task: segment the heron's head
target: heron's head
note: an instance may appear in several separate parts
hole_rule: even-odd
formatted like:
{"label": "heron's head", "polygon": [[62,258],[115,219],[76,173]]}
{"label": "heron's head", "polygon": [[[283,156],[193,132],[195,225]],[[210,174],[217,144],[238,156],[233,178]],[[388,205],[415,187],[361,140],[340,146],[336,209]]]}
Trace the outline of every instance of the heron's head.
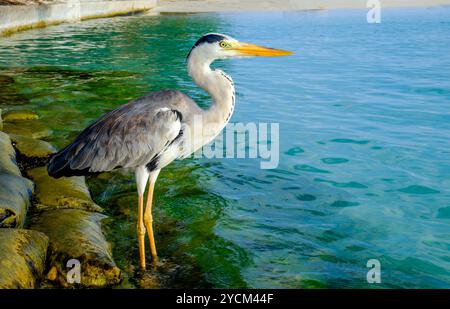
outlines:
{"label": "heron's head", "polygon": [[270,48],[248,43],[241,42],[227,35],[215,33],[210,33],[201,37],[193,46],[188,55],[188,59],[192,56],[200,57],[205,61],[213,62],[216,59],[233,58],[244,57],[265,56],[267,57],[292,55],[293,53],[285,50]]}

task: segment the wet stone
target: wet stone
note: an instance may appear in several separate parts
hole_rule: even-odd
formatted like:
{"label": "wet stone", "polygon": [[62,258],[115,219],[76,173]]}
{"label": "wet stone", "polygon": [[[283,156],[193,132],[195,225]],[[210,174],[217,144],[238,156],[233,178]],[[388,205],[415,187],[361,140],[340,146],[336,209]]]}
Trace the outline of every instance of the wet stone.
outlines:
{"label": "wet stone", "polygon": [[48,237],[40,232],[30,230],[16,229],[0,229],[0,289],[34,288],[37,287],[41,278],[45,268],[46,256],[48,245]]}
{"label": "wet stone", "polygon": [[43,123],[38,120],[31,120],[27,121],[3,122],[3,131],[9,134],[13,134],[26,136],[38,139],[49,137],[53,131],[46,127]]}
{"label": "wet stone", "polygon": [[[70,209],[65,209],[61,210],[51,210],[42,212],[39,216],[33,219],[31,225],[33,229],[43,232],[49,236],[50,244],[49,271],[47,275],[47,280],[52,280],[54,285],[66,287],[82,287],[99,288],[119,284],[121,280],[121,271],[116,265],[112,257],[110,246],[102,233],[100,221],[107,217],[104,215],[80,210]],[[77,284],[67,282],[67,273],[71,268],[66,267],[67,261],[75,259],[80,262],[81,274],[81,282]]]}
{"label": "wet stone", "polygon": [[57,179],[50,177],[45,167],[39,167],[26,172],[35,183],[35,191],[36,207],[39,209],[81,209],[91,211],[103,212],[102,208],[93,202],[83,176],[75,177],[64,177]]}
{"label": "wet stone", "polygon": [[47,158],[58,150],[54,147],[49,143],[41,140],[39,140],[26,136],[11,134],[10,133],[10,137],[15,147],[20,154],[28,158]]}
{"label": "wet stone", "polygon": [[21,176],[20,170],[16,164],[16,154],[14,149],[11,144],[11,140],[7,134],[0,132],[0,228],[22,227],[24,222],[25,217],[30,201],[33,190],[33,183],[29,180]]}
{"label": "wet stone", "polygon": [[11,122],[28,120],[32,120],[39,119],[39,118],[38,114],[34,113],[33,111],[25,110],[14,110],[12,111],[8,111],[4,113],[3,113],[2,117],[4,122]]}
{"label": "wet stone", "polygon": [[19,169],[16,163],[16,153],[11,143],[11,141],[8,135],[0,131],[0,173],[6,173],[15,175],[20,176],[21,174]]}
{"label": "wet stone", "polygon": [[22,227],[24,223],[25,218],[32,194],[33,190],[33,182],[23,177],[10,174],[0,174],[0,228]]}

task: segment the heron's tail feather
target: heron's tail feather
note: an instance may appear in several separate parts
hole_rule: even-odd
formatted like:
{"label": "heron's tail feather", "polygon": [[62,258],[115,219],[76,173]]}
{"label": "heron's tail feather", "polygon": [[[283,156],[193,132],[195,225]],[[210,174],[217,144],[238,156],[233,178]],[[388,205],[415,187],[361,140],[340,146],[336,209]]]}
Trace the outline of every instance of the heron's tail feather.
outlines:
{"label": "heron's tail feather", "polygon": [[71,168],[70,164],[71,160],[67,158],[69,152],[71,148],[67,147],[54,155],[53,155],[50,160],[47,166],[47,169],[49,176],[56,178],[64,177],[77,176],[89,175],[94,173],[89,172],[89,168],[81,169],[75,169]]}

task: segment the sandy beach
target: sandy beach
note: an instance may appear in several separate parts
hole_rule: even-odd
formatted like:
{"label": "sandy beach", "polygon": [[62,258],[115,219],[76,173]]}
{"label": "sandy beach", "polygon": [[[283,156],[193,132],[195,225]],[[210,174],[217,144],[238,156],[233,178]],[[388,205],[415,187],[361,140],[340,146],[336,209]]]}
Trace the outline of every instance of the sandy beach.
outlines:
{"label": "sandy beach", "polygon": [[[151,13],[190,13],[213,12],[242,11],[263,11],[286,10],[307,10],[328,9],[351,8],[366,8],[367,2],[363,0],[274,0],[193,0],[160,0],[158,7],[151,11]],[[381,0],[381,7],[424,7],[450,5],[450,0]]]}

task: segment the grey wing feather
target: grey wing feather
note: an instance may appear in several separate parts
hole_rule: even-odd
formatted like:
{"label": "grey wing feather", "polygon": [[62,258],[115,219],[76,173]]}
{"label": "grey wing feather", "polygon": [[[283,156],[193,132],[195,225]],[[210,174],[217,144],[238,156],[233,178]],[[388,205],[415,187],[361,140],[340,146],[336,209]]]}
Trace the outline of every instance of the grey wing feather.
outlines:
{"label": "grey wing feather", "polygon": [[178,101],[182,99],[183,94],[173,91],[164,91],[155,93],[124,105],[106,114],[78,135],[72,143],[52,157],[48,167],[49,175],[56,177],[78,175],[107,171],[120,167],[135,167],[145,165],[153,157],[157,155],[172,141],[179,135],[181,127],[181,113],[172,107],[177,107]]}

